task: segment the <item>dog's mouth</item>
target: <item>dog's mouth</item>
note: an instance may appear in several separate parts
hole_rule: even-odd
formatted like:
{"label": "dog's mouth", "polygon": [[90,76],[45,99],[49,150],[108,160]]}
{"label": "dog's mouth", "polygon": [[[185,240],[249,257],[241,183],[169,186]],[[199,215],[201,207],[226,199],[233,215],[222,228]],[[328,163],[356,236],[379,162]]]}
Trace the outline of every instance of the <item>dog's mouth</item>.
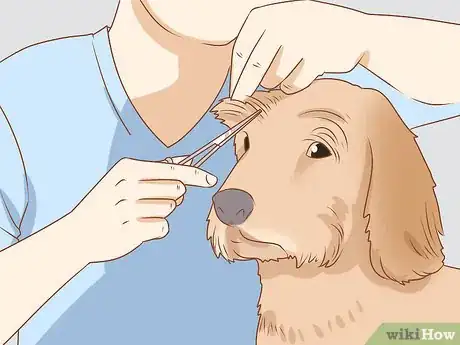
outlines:
{"label": "dog's mouth", "polygon": [[255,238],[245,232],[243,228],[234,226],[227,226],[226,232],[234,231],[238,232],[237,238],[228,239],[234,249],[233,251],[240,260],[257,260],[262,262],[283,259],[289,256],[280,244],[264,241]]}
{"label": "dog's mouth", "polygon": [[216,223],[208,225],[213,228],[210,234],[208,228],[208,236],[210,240],[216,256],[222,256],[229,261],[239,261],[256,260],[264,262],[268,261],[284,259],[289,257],[288,253],[284,250],[282,246],[276,243],[265,241],[250,235],[243,225],[237,226],[229,226],[217,221]]}

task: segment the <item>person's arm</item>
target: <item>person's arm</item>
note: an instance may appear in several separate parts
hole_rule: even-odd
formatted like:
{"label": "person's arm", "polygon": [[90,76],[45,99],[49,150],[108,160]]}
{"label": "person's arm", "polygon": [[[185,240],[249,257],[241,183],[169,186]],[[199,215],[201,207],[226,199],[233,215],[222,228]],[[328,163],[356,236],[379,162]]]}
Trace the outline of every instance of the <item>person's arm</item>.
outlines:
{"label": "person's arm", "polygon": [[247,18],[234,44],[231,71],[230,95],[234,99],[243,100],[254,92],[260,84],[267,88],[278,87],[287,94],[295,93],[307,87],[318,77],[324,74],[349,72],[359,63],[403,93],[422,102],[434,104],[443,104],[460,102],[460,25],[427,20],[385,15],[372,15],[336,5],[309,0],[279,3],[254,9]]}
{"label": "person's arm", "polygon": [[[196,167],[176,164],[180,157],[174,157],[171,162],[153,162],[124,158],[117,162],[66,216],[26,238],[21,237],[23,221],[28,215],[27,211],[36,207],[28,196],[30,183],[27,171],[27,161],[23,162],[20,145],[8,120],[0,107],[0,308],[0,344],[4,344],[62,287],[89,263],[111,261],[127,255],[147,241],[162,239],[169,233],[168,216],[178,207],[186,192],[186,186],[209,188],[215,186],[218,181],[217,177]],[[52,165],[47,169],[59,169],[59,161]]]}
{"label": "person's arm", "polygon": [[361,25],[368,50],[361,64],[400,91],[405,94],[419,101],[432,104],[443,104],[460,102],[460,25],[421,19],[391,16],[373,15],[365,15]]}
{"label": "person's arm", "polygon": [[3,344],[10,339],[29,318],[57,291],[80,270],[85,267],[88,261],[86,252],[79,245],[75,230],[65,217],[28,238],[18,242],[21,232],[21,225],[27,209],[34,207],[28,197],[27,175],[19,146],[18,138],[14,134],[10,122],[0,106],[0,259],[0,344]]}
{"label": "person's arm", "polygon": [[37,310],[74,276],[85,267],[88,262],[85,257],[85,252],[78,243],[73,240],[69,226],[64,218],[33,235],[7,248],[0,252],[0,313],[0,344],[3,344],[19,330],[27,320],[35,314]]}

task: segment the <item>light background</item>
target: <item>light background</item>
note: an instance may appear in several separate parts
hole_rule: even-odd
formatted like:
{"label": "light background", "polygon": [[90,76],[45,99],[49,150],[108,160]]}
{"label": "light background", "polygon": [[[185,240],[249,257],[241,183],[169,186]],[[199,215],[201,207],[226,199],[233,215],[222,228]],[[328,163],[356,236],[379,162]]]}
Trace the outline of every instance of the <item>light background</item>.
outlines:
{"label": "light background", "polygon": [[[0,0],[0,60],[20,49],[38,42],[59,37],[82,34],[93,32],[112,22],[118,0]],[[420,128],[415,131],[420,134],[419,143],[429,164],[438,185],[436,191],[441,208],[446,236],[444,242],[447,264],[460,266],[460,234],[458,230],[458,211],[460,207],[460,184],[458,180],[460,169],[458,154],[460,127],[460,117]],[[460,2],[456,0],[333,0],[328,2],[355,8],[368,13],[380,13],[413,16],[452,22],[460,23]],[[379,89],[388,97],[409,126],[413,126],[451,116],[460,114],[460,104],[444,107],[430,107],[413,101],[400,95],[382,81],[361,69],[359,69],[341,77],[360,85]],[[460,38],[451,44],[460,44]]]}
{"label": "light background", "polygon": [[[24,47],[37,42],[58,37],[94,32],[103,26],[111,23],[117,4],[119,0],[0,0],[0,60],[7,56]],[[374,13],[385,13],[401,15],[407,15],[460,23],[460,4],[458,0],[331,0],[324,1],[358,9],[365,12]]]}

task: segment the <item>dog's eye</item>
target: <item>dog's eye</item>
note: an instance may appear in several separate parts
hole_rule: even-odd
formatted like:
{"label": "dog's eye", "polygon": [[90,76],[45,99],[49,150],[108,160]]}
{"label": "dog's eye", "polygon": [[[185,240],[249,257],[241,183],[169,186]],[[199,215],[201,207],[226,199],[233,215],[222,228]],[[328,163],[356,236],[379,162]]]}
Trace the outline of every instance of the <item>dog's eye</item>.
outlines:
{"label": "dog's eye", "polygon": [[311,158],[318,159],[325,158],[331,156],[331,153],[329,149],[323,144],[319,142],[313,142],[315,143],[311,144],[307,151],[307,156]]}
{"label": "dog's eye", "polygon": [[235,144],[236,154],[237,160],[240,160],[247,152],[250,148],[250,140],[248,134],[245,132],[241,132],[237,137]]}
{"label": "dog's eye", "polygon": [[250,148],[250,141],[248,136],[246,135],[244,139],[244,151],[247,152]]}

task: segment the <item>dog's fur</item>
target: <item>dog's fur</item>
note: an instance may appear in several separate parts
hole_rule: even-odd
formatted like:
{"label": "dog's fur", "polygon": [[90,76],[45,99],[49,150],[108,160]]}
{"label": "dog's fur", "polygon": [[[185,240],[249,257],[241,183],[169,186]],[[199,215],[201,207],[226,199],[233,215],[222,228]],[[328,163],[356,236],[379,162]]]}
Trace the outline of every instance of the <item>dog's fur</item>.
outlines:
{"label": "dog's fur", "polygon": [[[207,233],[215,253],[230,261],[254,259],[258,261],[262,287],[258,336],[258,344],[304,343],[363,344],[382,322],[459,321],[459,304],[439,295],[457,291],[460,281],[456,270],[445,267],[440,238],[442,228],[438,206],[434,190],[435,184],[417,144],[415,135],[406,127],[388,100],[378,91],[360,88],[343,81],[324,79],[314,82],[307,90],[288,96],[278,90],[257,92],[244,103],[225,99],[212,110],[227,126],[232,126],[258,109],[264,112],[234,140],[238,163],[221,189],[236,188],[249,192],[256,203],[253,212],[241,226],[228,226],[219,221],[213,208],[210,213]],[[309,150],[318,143],[324,145],[332,155],[321,159],[309,157]],[[248,152],[243,151],[246,136],[251,144]],[[424,304],[428,297],[433,303]]]}

